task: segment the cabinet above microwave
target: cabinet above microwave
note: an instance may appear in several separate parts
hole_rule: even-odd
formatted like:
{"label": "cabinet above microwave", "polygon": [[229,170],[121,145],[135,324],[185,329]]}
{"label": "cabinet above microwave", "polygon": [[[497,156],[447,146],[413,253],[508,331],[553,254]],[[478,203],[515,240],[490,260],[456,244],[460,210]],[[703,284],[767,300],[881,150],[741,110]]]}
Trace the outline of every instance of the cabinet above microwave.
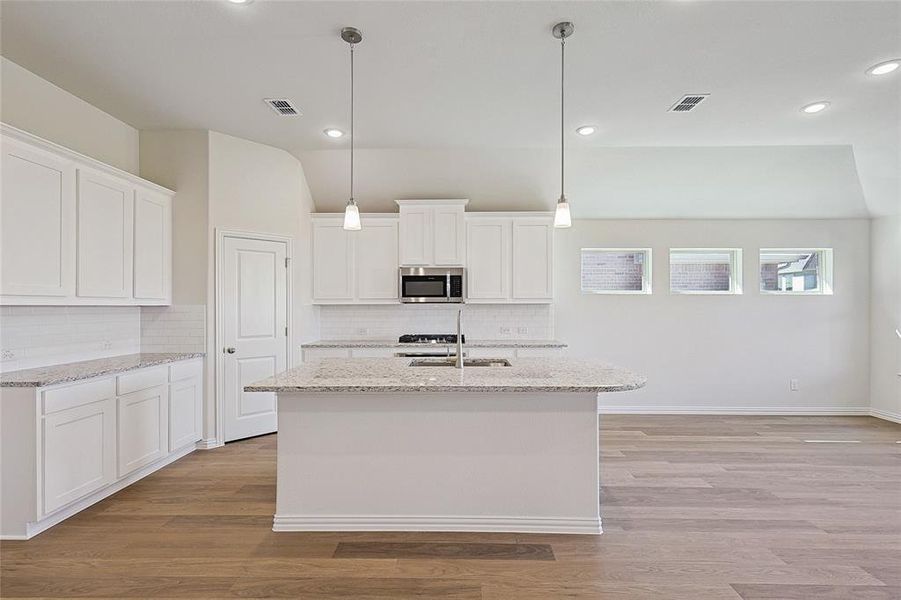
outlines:
{"label": "cabinet above microwave", "polygon": [[465,230],[464,211],[468,200],[464,199],[443,200],[395,200],[399,207],[400,219],[400,232],[399,257],[401,266],[463,266],[465,261]]}

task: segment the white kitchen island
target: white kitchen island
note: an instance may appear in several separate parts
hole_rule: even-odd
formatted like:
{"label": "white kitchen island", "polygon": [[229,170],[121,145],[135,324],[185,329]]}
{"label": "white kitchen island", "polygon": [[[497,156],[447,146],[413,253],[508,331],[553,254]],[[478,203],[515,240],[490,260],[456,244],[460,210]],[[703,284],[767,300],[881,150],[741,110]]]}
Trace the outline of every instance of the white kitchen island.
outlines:
{"label": "white kitchen island", "polygon": [[276,392],[278,396],[277,502],[274,531],[499,531],[503,532],[600,533],[597,394],[641,388],[646,379],[626,370],[591,361],[557,358],[511,359],[512,365],[486,367],[410,366],[410,358],[324,359],[245,387],[245,391]]}

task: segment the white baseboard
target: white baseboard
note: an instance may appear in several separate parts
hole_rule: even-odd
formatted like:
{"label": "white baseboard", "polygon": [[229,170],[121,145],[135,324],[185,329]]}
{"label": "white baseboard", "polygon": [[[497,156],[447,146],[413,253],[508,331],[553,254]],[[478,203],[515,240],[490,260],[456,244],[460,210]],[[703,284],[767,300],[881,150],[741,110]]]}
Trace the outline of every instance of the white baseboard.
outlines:
{"label": "white baseboard", "polygon": [[25,524],[26,533],[22,535],[1,535],[0,540],[28,540],[68,518],[130,485],[148,475],[180,459],[195,450],[191,445],[176,451],[160,461],[153,463],[102,489],[38,521]]}
{"label": "white baseboard", "polygon": [[224,442],[221,441],[215,438],[211,438],[209,439],[202,439],[196,443],[196,448],[202,450],[207,450],[216,448],[224,446]]}
{"label": "white baseboard", "polygon": [[602,530],[600,519],[505,517],[481,517],[414,516],[356,515],[352,516],[336,515],[275,515],[273,522],[273,532],[352,531],[408,531],[461,532],[551,533],[574,534],[601,534]]}
{"label": "white baseboard", "polygon": [[692,415],[734,415],[809,416],[871,416],[871,409],[867,407],[741,407],[719,406],[685,406],[681,407],[663,406],[599,406],[598,414],[629,414]]}
{"label": "white baseboard", "polygon": [[893,422],[901,424],[901,413],[892,411],[888,411],[879,409],[871,408],[870,411],[870,415],[874,417]]}

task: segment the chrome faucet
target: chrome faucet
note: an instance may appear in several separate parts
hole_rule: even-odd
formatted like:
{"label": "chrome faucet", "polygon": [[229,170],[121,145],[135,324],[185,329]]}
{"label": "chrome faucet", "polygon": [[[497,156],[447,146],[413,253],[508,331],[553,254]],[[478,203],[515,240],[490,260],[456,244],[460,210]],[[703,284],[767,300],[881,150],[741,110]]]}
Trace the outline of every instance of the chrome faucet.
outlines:
{"label": "chrome faucet", "polygon": [[458,312],[457,319],[456,355],[455,368],[462,370],[464,366],[463,347],[462,320],[463,310],[461,307]]}

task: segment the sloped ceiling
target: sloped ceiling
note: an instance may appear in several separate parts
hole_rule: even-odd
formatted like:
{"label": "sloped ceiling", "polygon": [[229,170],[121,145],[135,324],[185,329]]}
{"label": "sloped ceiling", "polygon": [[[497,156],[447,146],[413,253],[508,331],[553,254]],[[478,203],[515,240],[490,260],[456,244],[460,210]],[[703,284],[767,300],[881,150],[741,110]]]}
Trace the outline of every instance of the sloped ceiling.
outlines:
{"label": "sloped ceiling", "polygon": [[[286,2],[259,0],[243,7],[220,0],[201,2],[62,2],[6,0],[2,4],[2,55],[141,129],[211,129],[283,148],[301,158],[320,210],[340,208],[347,196],[347,140],[328,140],[321,132],[326,127],[348,128],[348,55],[337,33],[344,24],[362,28],[365,37],[357,52],[358,198],[382,210],[397,196],[467,196],[474,210],[550,208],[558,193],[559,47],[548,31],[555,21],[572,19],[577,30],[567,45],[567,144],[570,150],[568,193],[577,216],[686,217],[835,217],[893,213],[899,210],[898,156],[901,74],[876,79],[863,74],[868,65],[901,55],[901,2],[711,2],[678,0],[654,2]],[[273,113],[261,100],[266,97],[290,97],[300,106],[304,116],[286,119]],[[711,93],[707,102],[688,114],[667,113],[667,108],[685,93]],[[816,116],[799,114],[801,105],[820,99],[832,101],[830,109]],[[573,131],[579,124],[597,124],[600,133],[581,139]]]}

